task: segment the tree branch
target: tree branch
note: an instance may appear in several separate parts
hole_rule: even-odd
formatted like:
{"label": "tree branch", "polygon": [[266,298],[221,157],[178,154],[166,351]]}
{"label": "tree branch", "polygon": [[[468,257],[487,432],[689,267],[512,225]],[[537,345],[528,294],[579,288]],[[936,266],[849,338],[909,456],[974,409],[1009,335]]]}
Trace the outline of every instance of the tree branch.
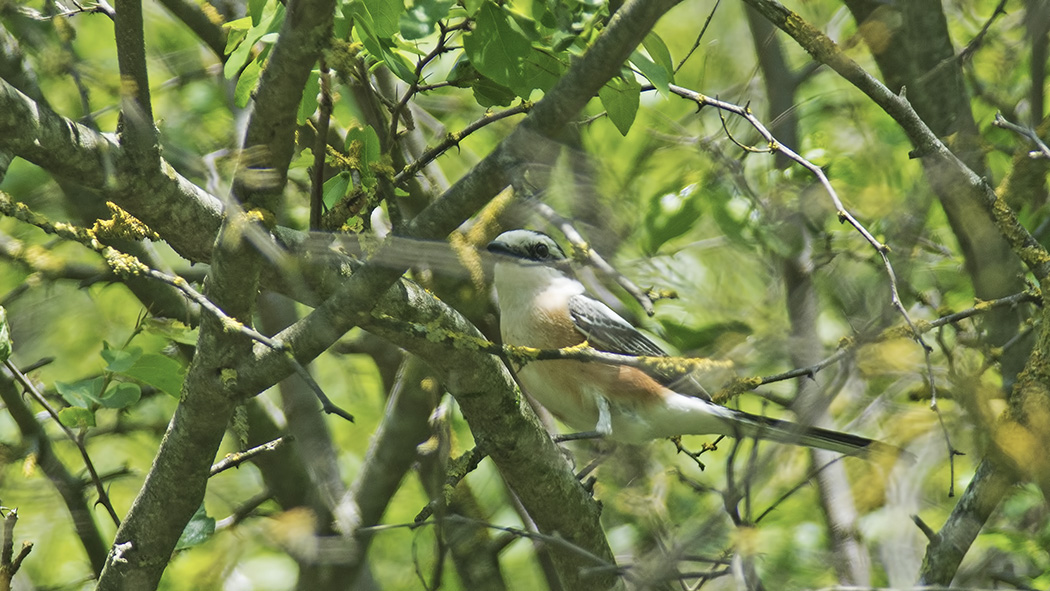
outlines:
{"label": "tree branch", "polygon": [[122,143],[137,166],[144,171],[154,169],[159,163],[159,139],[153,119],[144,42],[142,0],[115,0],[114,36],[116,41],[118,62],[121,81],[121,116],[118,128]]}

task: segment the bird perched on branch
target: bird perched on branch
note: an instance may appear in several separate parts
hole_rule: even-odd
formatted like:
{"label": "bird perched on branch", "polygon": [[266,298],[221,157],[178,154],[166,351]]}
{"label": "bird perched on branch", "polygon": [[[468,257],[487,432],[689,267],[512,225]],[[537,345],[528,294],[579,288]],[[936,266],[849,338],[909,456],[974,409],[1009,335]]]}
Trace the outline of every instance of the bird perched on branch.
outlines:
{"label": "bird perched on branch", "polygon": [[[529,362],[515,373],[526,392],[567,425],[580,431],[594,431],[613,440],[632,443],[679,435],[710,434],[767,439],[849,454],[862,452],[879,442],[857,436],[755,415],[716,405],[698,384],[627,366],[576,360],[546,360]],[[602,302],[587,296],[583,285],[569,274],[568,259],[556,241],[543,233],[527,230],[513,230],[500,234],[486,249],[500,256],[495,265],[495,284],[501,316],[500,327],[503,344],[546,349],[560,349],[585,343],[596,350],[625,355],[663,357],[669,354]]]}

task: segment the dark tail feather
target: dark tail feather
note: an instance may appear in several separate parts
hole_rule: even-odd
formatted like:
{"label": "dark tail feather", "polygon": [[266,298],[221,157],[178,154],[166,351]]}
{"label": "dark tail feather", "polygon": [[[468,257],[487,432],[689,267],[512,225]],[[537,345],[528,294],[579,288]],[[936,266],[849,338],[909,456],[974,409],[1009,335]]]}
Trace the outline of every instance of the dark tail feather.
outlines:
{"label": "dark tail feather", "polygon": [[809,427],[789,422],[737,411],[737,422],[734,426],[739,432],[739,436],[751,437],[821,449],[851,455],[863,455],[876,450],[885,451],[896,450],[898,454],[903,451],[890,445],[859,436],[817,427]]}

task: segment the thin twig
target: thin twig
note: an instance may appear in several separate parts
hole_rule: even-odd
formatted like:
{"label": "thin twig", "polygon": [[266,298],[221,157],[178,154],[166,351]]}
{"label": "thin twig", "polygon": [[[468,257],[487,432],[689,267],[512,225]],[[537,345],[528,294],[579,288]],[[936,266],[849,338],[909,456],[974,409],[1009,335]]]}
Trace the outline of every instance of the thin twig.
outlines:
{"label": "thin twig", "polygon": [[520,104],[505,110],[493,113],[488,113],[479,119],[466,126],[462,131],[447,134],[443,141],[436,146],[427,150],[418,158],[396,174],[393,180],[394,186],[400,186],[419,171],[449,149],[459,144],[463,139],[479,129],[496,121],[515,115],[526,113],[531,109],[533,103],[523,100]]}
{"label": "thin twig", "polygon": [[333,105],[329,70],[324,57],[319,60],[320,71],[319,76],[320,94],[318,119],[315,131],[317,135],[314,144],[314,158],[311,181],[310,229],[316,231],[321,229],[322,216],[325,208],[323,200],[325,173],[325,165],[327,153],[327,142]]}
{"label": "thin twig", "polygon": [[[135,257],[100,242],[96,232],[101,224],[96,223],[96,229],[88,230],[69,224],[53,224],[45,217],[34,212],[23,203],[12,201],[6,193],[0,191],[0,213],[34,225],[47,233],[78,242],[103,256],[106,262],[117,275],[122,277],[145,276],[176,288],[202,308],[220,320],[225,330],[238,332],[276,352],[284,354],[298,376],[306,382],[321,402],[324,412],[337,415],[353,423],[353,415],[334,404],[327,396],[285,343],[262,334],[227,314],[204,295],[196,290],[182,277],[167,274],[148,266]],[[154,237],[154,233],[138,220],[111,204],[114,214],[114,221],[126,226],[123,230],[130,232],[134,230],[141,237]]]}
{"label": "thin twig", "polygon": [[224,471],[237,466],[261,454],[277,450],[289,441],[293,440],[292,435],[286,435],[260,445],[241,452],[233,453],[227,455],[221,460],[212,466],[209,473],[209,477],[214,476]]}
{"label": "thin twig", "polygon": [[464,29],[469,26],[468,21],[464,21],[448,27],[443,21],[438,21],[439,29],[439,38],[433,49],[418,60],[414,72],[414,81],[398,102],[391,109],[391,120],[389,134],[390,141],[394,141],[397,137],[397,129],[399,120],[408,103],[420,90],[420,84],[424,68],[442,54],[452,50],[447,44],[450,33]]}
{"label": "thin twig", "polygon": [[81,455],[99,497],[98,502],[104,506],[116,526],[120,526],[121,521],[111,503],[107,493],[82,440],[68,427],[60,420],[58,413],[34,385],[8,358],[3,363],[22,386],[24,391],[34,398],[48,413],[69,439],[74,443]]}
{"label": "thin twig", "polygon": [[720,4],[720,0],[716,0],[715,3],[707,17],[693,45],[675,68],[673,73],[677,74],[679,70],[683,67],[685,63],[699,47],[700,43],[710,24]]}
{"label": "thin twig", "polygon": [[1000,113],[996,113],[993,124],[998,127],[1012,131],[1028,139],[1038,147],[1038,151],[1030,152],[1029,156],[1033,158],[1045,158],[1050,159],[1050,148],[1038,135],[1032,128],[1016,124],[1009,121]]}

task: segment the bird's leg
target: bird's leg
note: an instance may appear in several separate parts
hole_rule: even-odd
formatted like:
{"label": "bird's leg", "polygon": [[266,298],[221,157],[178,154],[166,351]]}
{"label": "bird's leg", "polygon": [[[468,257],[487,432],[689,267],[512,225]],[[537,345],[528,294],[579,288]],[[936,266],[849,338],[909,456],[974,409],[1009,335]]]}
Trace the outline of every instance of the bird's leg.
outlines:
{"label": "bird's leg", "polygon": [[612,431],[610,402],[606,397],[599,395],[596,399],[599,415],[595,430],[604,437],[610,435]]}

